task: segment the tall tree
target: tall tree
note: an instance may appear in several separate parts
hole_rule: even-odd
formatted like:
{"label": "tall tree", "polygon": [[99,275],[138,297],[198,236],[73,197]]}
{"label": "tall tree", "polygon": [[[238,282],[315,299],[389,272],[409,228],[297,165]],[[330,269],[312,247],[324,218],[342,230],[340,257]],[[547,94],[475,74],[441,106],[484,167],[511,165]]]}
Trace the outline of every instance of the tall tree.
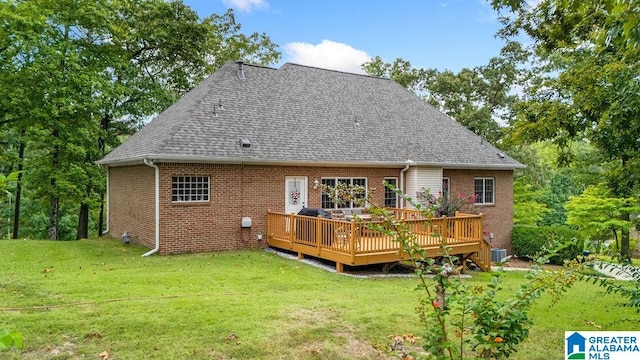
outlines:
{"label": "tall tree", "polygon": [[94,163],[125,136],[132,133],[145,120],[169,106],[176,98],[190,89],[210,72],[227,61],[238,60],[267,64],[278,61],[280,54],[266,34],[243,34],[231,11],[201,19],[198,14],[180,1],[144,0],[101,0],[89,2],[77,0],[48,1],[44,0],[9,0],[0,2],[0,35],[0,76],[0,102],[0,123],[15,131],[24,131],[26,140],[25,181],[33,187],[38,198],[47,199],[49,212],[49,238],[58,238],[61,209],[78,208],[77,238],[87,237],[90,208],[102,204],[104,197],[104,174]]}
{"label": "tall tree", "polygon": [[464,68],[457,73],[445,70],[413,68],[409,62],[399,58],[391,63],[385,63],[379,56],[363,65],[363,69],[371,75],[390,78],[421,96],[428,102],[479,135],[494,143],[498,142],[502,136],[501,126],[509,123],[512,116],[512,107],[519,99],[513,92],[514,86],[524,79],[525,71],[520,66],[527,58],[527,54],[517,42],[509,42],[502,50],[500,55],[491,59],[488,64],[470,69]]}
{"label": "tall tree", "polygon": [[[497,10],[508,9],[510,15],[502,17],[504,27],[501,32],[501,36],[510,37],[524,33],[534,40],[533,48],[540,61],[537,71],[540,75],[527,91],[528,99],[519,110],[518,120],[514,124],[514,136],[524,140],[552,139],[561,146],[575,139],[586,139],[608,156],[608,185],[615,197],[626,198],[637,195],[640,184],[640,143],[637,138],[640,125],[640,83],[637,76],[640,72],[640,57],[638,17],[639,7],[626,0],[598,0],[590,1],[568,0],[544,0],[532,5],[528,2],[516,0],[494,0],[493,4]],[[620,250],[624,257],[630,256],[629,231],[623,231]],[[623,221],[629,221],[630,213],[622,212],[620,216]]]}

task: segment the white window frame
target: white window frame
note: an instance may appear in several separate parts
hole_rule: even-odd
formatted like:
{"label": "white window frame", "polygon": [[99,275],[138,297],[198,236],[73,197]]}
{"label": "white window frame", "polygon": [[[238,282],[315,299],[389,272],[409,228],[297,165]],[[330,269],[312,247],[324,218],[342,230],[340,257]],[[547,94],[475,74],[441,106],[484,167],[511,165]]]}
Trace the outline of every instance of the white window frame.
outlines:
{"label": "white window frame", "polygon": [[[398,196],[397,192],[393,191],[386,187],[384,187],[384,196],[383,203],[385,207],[391,207],[398,208]],[[385,177],[384,181],[390,182],[388,181],[393,179],[394,183],[393,185],[397,188],[398,188],[398,178],[396,177]],[[390,206],[387,205],[387,200],[392,200],[391,196],[390,198],[386,196],[391,194],[393,194],[393,197],[394,205]]]}
{"label": "white window frame", "polygon": [[[442,193],[444,198],[447,199],[449,198],[449,195],[451,191],[451,181],[450,177],[443,177],[442,180]],[[446,181],[446,185],[447,185],[445,189],[445,179]]]}
{"label": "white window frame", "polygon": [[178,175],[172,176],[171,195],[172,203],[205,203],[210,201],[210,177],[201,175]]}
{"label": "white window frame", "polygon": [[[350,185],[353,185],[354,180],[364,180],[365,193],[364,196],[366,202],[368,190],[368,179],[365,177],[321,177],[321,183],[324,184],[331,181],[333,182],[333,185],[328,185],[334,187],[339,183],[337,182],[344,182],[348,180]],[[329,199],[328,202],[333,207],[324,207],[324,202],[322,201],[324,197],[325,192],[322,192],[321,197],[321,205],[323,208],[328,210],[333,209],[348,209],[359,208],[354,206],[353,200],[349,202],[341,206],[339,206]]]}
{"label": "white window frame", "polygon": [[[475,205],[491,205],[495,204],[495,192],[496,194],[495,178],[491,177],[474,177],[474,194],[478,195],[475,201]],[[479,192],[476,185],[477,181],[482,181],[482,188]],[[491,191],[491,201],[486,201],[487,193],[489,191]],[[491,190],[487,190],[487,184],[490,180],[491,184]]]}

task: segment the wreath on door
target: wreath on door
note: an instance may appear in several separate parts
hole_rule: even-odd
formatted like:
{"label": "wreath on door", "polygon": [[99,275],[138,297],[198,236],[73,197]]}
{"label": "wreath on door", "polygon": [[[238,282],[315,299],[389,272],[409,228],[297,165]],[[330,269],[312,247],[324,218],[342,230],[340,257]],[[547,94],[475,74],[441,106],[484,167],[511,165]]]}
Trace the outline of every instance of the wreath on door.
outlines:
{"label": "wreath on door", "polygon": [[296,188],[295,187],[291,193],[291,197],[292,203],[293,205],[297,205],[300,197],[300,191]]}

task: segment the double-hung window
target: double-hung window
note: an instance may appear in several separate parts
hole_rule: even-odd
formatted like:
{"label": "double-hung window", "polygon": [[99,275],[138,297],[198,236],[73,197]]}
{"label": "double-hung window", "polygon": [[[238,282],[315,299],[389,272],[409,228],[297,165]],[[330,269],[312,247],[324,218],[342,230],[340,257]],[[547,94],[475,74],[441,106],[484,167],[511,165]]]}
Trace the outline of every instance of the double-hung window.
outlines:
{"label": "double-hung window", "polygon": [[172,202],[208,202],[210,197],[210,178],[207,176],[172,176]]}
{"label": "double-hung window", "polygon": [[362,186],[366,191],[362,194],[352,194],[348,196],[348,199],[343,199],[343,201],[339,203],[334,202],[332,199],[336,198],[338,194],[328,194],[323,191],[321,201],[321,207],[324,209],[330,209],[353,208],[363,206],[366,198],[367,180],[366,178],[323,178],[321,182],[324,185],[335,189],[338,184],[343,184],[347,186]]}
{"label": "double-hung window", "polygon": [[[398,197],[396,191],[390,189],[385,186],[384,189],[384,206],[388,208],[398,208]],[[390,185],[391,185],[395,188],[399,187],[398,186],[398,178],[385,178],[384,180]]]}
{"label": "double-hung window", "polygon": [[495,200],[495,182],[494,178],[484,177],[476,177],[474,180],[474,193],[476,197],[475,204],[494,204]]}

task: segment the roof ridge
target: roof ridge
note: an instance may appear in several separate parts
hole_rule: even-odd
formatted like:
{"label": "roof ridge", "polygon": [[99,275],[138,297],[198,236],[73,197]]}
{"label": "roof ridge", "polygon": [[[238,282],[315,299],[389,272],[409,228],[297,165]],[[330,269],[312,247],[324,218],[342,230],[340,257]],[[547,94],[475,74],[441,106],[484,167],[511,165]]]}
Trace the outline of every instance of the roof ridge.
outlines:
{"label": "roof ridge", "polygon": [[389,78],[375,76],[367,74],[361,74],[340,70],[330,69],[307,65],[294,63],[290,62],[286,62],[286,63],[276,70],[282,70],[287,65],[307,68],[320,70],[325,71],[357,76],[370,78],[374,79],[395,81]]}

